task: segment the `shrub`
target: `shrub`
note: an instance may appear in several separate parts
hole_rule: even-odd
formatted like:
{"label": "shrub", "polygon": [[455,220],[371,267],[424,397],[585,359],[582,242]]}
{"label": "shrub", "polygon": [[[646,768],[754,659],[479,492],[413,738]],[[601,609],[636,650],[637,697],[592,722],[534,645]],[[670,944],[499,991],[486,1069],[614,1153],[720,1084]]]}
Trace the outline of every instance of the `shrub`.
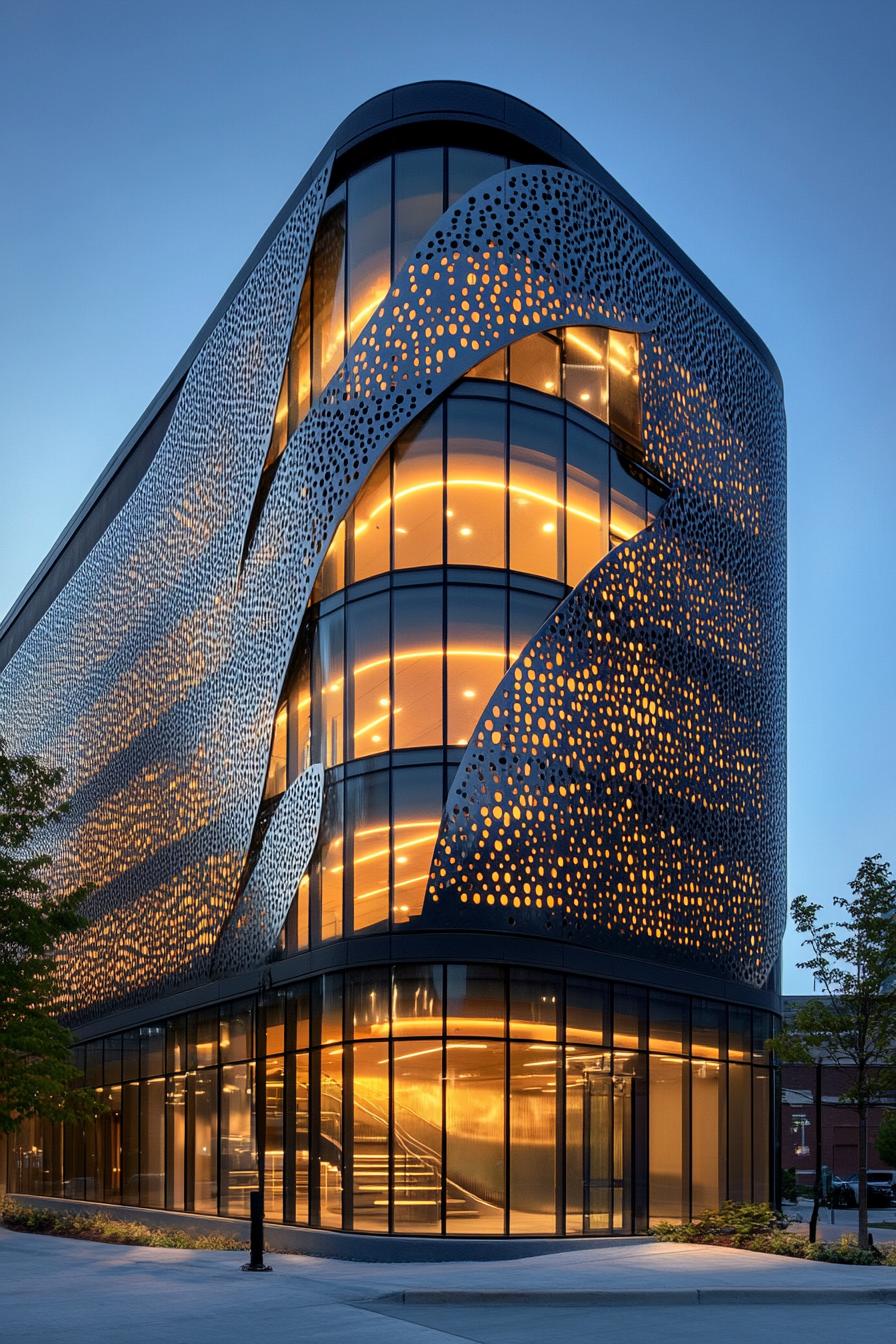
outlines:
{"label": "shrub", "polygon": [[174,1229],[156,1228],[134,1221],[119,1219],[100,1213],[68,1213],[42,1207],[33,1207],[5,1198],[0,1203],[0,1223],[11,1230],[102,1242],[167,1248],[205,1250],[245,1250],[247,1243],[231,1237],[215,1234],[191,1234]]}
{"label": "shrub", "polygon": [[806,1244],[805,1259],[844,1264],[871,1265],[886,1263],[881,1252],[875,1247],[866,1250],[860,1248],[854,1238],[844,1235],[835,1243],[824,1243]]}
{"label": "shrub", "polygon": [[685,1243],[728,1245],[741,1247],[757,1237],[784,1230],[788,1223],[787,1218],[767,1204],[741,1204],[726,1202],[717,1210],[707,1210],[689,1223],[681,1224],[659,1223],[651,1229],[658,1240]]}

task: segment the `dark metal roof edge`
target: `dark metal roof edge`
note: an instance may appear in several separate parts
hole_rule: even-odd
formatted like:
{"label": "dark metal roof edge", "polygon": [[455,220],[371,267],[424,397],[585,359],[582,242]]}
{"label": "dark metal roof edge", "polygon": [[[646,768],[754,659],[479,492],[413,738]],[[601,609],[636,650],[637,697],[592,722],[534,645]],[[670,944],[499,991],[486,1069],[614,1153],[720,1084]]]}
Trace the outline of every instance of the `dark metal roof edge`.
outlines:
{"label": "dark metal roof edge", "polygon": [[191,344],[112,457],[0,623],[0,640],[4,637],[149,426],[189,370],[206,340],[273,240],[332,154],[337,157],[381,131],[402,125],[440,120],[473,122],[505,131],[548,151],[561,164],[587,173],[622,206],[739,331],[781,387],[781,374],[771,352],[752,327],[681,248],[581,144],[549,116],[515,96],[471,81],[423,81],[397,87],[367,99],[341,122],[260,239]]}

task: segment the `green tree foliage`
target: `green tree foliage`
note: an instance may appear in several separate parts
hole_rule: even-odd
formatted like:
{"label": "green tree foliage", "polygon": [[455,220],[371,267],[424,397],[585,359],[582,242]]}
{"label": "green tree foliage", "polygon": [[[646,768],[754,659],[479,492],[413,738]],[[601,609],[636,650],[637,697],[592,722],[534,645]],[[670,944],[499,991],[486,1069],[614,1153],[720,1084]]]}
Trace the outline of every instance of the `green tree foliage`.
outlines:
{"label": "green tree foliage", "polygon": [[884,1116],[879,1129],[876,1145],[879,1154],[883,1162],[896,1170],[896,1111],[887,1111]]}
{"label": "green tree foliage", "polygon": [[828,922],[820,919],[821,907],[802,895],[795,898],[790,909],[793,922],[810,956],[798,966],[811,972],[822,993],[801,1006],[770,1045],[783,1060],[808,1063],[821,1059],[842,1067],[850,1078],[839,1099],[856,1110],[859,1127],[859,1246],[868,1247],[867,1183],[867,1125],[869,1108],[896,1086],[896,881],[880,854],[864,859],[850,886],[851,896],[834,898],[834,908],[840,918]]}
{"label": "green tree foliage", "polygon": [[77,931],[85,923],[78,909],[89,889],[84,887],[61,896],[51,892],[46,880],[50,857],[37,852],[35,842],[42,828],[59,819],[67,808],[57,800],[63,774],[29,755],[11,755],[0,738],[0,1131],[13,1131],[21,1120],[32,1115],[55,1121],[84,1119],[96,1111],[93,1095],[76,1085],[78,1076],[71,1062],[72,1039],[69,1031],[53,1017],[56,993],[54,949],[60,938]]}

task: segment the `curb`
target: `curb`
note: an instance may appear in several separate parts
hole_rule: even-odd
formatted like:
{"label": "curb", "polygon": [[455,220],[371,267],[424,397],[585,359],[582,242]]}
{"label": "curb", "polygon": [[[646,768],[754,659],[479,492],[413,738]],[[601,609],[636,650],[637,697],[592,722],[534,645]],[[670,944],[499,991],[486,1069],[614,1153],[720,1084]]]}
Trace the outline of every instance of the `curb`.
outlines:
{"label": "curb", "polygon": [[896,1286],[876,1288],[716,1288],[692,1289],[596,1290],[405,1290],[381,1295],[369,1300],[376,1304],[480,1306],[497,1305],[576,1307],[585,1306],[639,1306],[760,1305],[896,1304]]}

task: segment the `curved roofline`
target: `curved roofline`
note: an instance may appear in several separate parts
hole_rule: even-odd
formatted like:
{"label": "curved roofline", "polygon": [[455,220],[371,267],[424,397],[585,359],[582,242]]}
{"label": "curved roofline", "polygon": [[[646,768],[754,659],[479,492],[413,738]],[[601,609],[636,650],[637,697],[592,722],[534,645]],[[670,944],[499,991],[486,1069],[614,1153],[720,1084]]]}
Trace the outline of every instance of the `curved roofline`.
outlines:
{"label": "curved roofline", "polygon": [[[246,260],[206,322],[125,439],[0,623],[0,668],[55,598],[54,592],[17,640],[8,640],[15,624],[102,497],[121,473],[133,452],[186,375],[204,343],[312,182],[332,157],[337,171],[340,160],[374,137],[414,125],[464,123],[495,129],[538,151],[538,155],[591,178],[624,209],[734,327],[782,387],[779,368],[764,342],[724,295],[641,206],[578,141],[549,116],[520,99],[493,88],[469,81],[422,81],[393,88],[364,101],[339,124]],[[114,510],[115,514],[133,490],[135,481]],[[89,544],[97,541],[114,512]]]}

